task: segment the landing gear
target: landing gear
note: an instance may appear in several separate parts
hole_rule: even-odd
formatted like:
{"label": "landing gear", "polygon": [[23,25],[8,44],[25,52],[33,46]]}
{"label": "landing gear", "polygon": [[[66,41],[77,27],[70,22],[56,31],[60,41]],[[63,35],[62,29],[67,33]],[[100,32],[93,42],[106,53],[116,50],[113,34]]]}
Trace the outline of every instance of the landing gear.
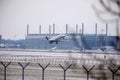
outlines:
{"label": "landing gear", "polygon": [[58,44],[58,42],[55,43]]}

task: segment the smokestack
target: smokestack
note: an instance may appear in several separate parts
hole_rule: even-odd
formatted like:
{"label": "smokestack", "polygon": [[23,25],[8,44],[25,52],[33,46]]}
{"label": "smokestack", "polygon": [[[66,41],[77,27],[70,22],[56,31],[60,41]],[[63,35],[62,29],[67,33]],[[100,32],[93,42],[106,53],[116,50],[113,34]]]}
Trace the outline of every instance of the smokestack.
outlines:
{"label": "smokestack", "polygon": [[82,36],[84,33],[84,23],[82,23]]}
{"label": "smokestack", "polygon": [[55,24],[53,24],[53,34],[55,34]]}
{"label": "smokestack", "polygon": [[39,34],[41,34],[41,23],[39,26]]}
{"label": "smokestack", "polygon": [[108,32],[108,24],[106,24],[106,39],[105,37],[106,41],[106,45],[107,47],[107,42],[108,42],[107,38]]}
{"label": "smokestack", "polygon": [[68,24],[66,24],[66,34],[68,34]]}
{"label": "smokestack", "polygon": [[95,35],[97,35],[97,22],[95,25]]}
{"label": "smokestack", "polygon": [[76,24],[76,34],[78,34],[78,24]]}
{"label": "smokestack", "polygon": [[27,36],[29,33],[29,24],[27,24]]}
{"label": "smokestack", "polygon": [[95,25],[95,47],[97,47],[97,22]]}
{"label": "smokestack", "polygon": [[49,34],[51,34],[51,25],[49,25]]}
{"label": "smokestack", "polygon": [[108,34],[108,24],[106,24],[106,37]]}

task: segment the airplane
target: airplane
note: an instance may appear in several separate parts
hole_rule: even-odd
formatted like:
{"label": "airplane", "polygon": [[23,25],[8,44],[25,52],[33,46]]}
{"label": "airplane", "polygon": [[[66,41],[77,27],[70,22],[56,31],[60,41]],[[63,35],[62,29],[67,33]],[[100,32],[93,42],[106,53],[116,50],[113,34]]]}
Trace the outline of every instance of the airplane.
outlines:
{"label": "airplane", "polygon": [[59,41],[60,43],[60,39],[64,39],[65,35],[61,34],[58,35],[51,38],[45,37],[50,43],[51,44],[54,42],[56,42],[57,45]]}

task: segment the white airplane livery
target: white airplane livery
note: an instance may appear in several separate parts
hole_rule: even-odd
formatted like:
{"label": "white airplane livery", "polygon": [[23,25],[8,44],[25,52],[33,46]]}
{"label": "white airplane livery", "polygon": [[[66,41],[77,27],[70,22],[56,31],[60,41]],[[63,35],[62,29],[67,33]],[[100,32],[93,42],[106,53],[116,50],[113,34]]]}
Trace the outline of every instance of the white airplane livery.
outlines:
{"label": "white airplane livery", "polygon": [[51,44],[54,42],[56,42],[57,45],[59,41],[60,43],[60,39],[64,39],[65,35],[61,34],[56,36],[55,36],[51,38],[46,37],[46,38],[50,43]]}

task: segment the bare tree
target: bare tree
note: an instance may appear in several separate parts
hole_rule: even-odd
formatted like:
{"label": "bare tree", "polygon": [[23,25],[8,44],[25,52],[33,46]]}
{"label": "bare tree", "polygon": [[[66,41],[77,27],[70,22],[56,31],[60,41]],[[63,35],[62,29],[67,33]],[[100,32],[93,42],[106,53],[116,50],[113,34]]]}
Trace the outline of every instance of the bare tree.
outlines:
{"label": "bare tree", "polygon": [[[104,7],[107,12],[109,12],[114,15],[120,17],[120,0],[99,0],[99,1],[103,7]],[[116,6],[117,9],[112,8],[111,4],[112,6],[112,4]],[[104,2],[107,1],[107,4]]]}
{"label": "bare tree", "polygon": [[[97,17],[102,21],[106,23],[107,21],[107,23],[110,22],[110,23],[113,22],[120,21],[120,0],[99,0],[100,6],[101,4],[102,9],[101,10],[99,5],[99,7],[97,7],[94,5],[92,6],[93,8],[96,13]],[[108,18],[108,16],[109,16],[109,17]]]}

